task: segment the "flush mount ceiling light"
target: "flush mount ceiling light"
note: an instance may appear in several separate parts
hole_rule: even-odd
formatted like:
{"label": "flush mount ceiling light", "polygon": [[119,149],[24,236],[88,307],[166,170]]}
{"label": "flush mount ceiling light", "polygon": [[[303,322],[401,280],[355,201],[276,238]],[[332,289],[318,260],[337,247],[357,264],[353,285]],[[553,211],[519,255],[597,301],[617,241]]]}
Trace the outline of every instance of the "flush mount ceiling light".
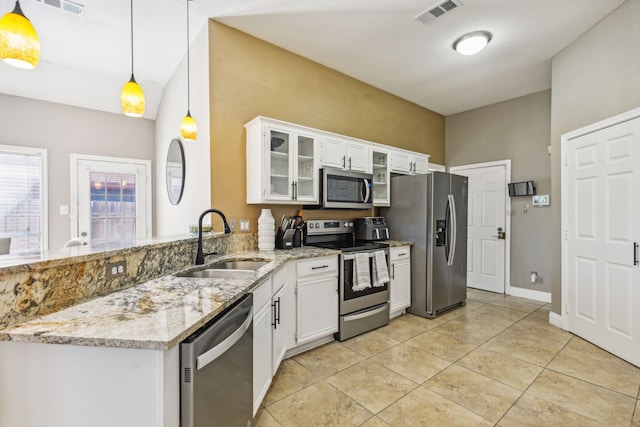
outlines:
{"label": "flush mount ceiling light", "polygon": [[195,119],[194,120],[190,113],[190,54],[189,43],[190,39],[189,34],[189,0],[186,0],[187,6],[187,45],[187,95],[188,107],[186,116],[183,119],[181,123],[181,135],[183,139],[192,142],[196,140],[197,136],[197,127]]}
{"label": "flush mount ceiling light", "polygon": [[121,104],[124,114],[131,117],[140,117],[144,114],[145,104],[144,94],[139,84],[135,81],[134,74],[133,36],[133,0],[131,0],[131,76],[129,81],[124,86],[121,93]]}
{"label": "flush mount ceiling light", "polygon": [[40,45],[38,36],[32,24],[22,11],[20,5],[19,0],[17,0],[13,11],[4,15],[0,20],[0,57],[7,63],[18,68],[29,69],[33,69],[38,65],[40,54]]}
{"label": "flush mount ceiling light", "polygon": [[473,55],[483,50],[492,38],[492,34],[487,31],[475,31],[463,35],[454,42],[452,48],[462,55]]}

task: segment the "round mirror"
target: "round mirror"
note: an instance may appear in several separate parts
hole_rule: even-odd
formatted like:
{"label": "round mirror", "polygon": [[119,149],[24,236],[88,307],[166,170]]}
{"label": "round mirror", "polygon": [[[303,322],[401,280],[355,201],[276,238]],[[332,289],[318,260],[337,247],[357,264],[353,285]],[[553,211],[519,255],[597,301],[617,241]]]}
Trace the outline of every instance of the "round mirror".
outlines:
{"label": "round mirror", "polygon": [[168,150],[166,166],[166,179],[167,191],[170,202],[174,205],[179,203],[183,195],[185,176],[185,159],[183,147],[181,141],[177,139],[173,139],[171,142]]}

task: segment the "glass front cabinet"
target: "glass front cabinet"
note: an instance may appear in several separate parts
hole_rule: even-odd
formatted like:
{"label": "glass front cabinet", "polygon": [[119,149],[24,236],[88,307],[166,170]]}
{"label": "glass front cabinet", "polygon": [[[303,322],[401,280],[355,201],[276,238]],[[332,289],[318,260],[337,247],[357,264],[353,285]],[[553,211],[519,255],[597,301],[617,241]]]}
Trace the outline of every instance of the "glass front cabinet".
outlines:
{"label": "glass front cabinet", "polygon": [[308,204],[318,203],[318,172],[319,166],[317,152],[317,136],[306,130],[278,121],[262,117],[258,117],[245,125],[247,131],[246,148],[247,170],[247,203],[263,203]]}
{"label": "glass front cabinet", "polygon": [[390,186],[389,157],[388,151],[377,148],[372,148],[371,153],[372,161],[371,161],[373,177],[373,202],[374,206],[390,206]]}

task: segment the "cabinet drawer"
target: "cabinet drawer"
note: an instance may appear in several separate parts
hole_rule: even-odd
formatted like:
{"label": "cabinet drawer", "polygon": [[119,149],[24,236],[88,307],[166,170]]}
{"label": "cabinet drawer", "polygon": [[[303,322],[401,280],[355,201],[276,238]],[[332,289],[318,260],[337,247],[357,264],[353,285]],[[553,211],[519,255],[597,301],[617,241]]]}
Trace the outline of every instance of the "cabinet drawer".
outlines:
{"label": "cabinet drawer", "polygon": [[253,296],[254,314],[259,312],[265,304],[270,303],[272,294],[272,289],[271,278],[269,278],[256,287],[252,292]]}
{"label": "cabinet drawer", "polygon": [[337,273],[338,269],[338,255],[319,258],[315,258],[298,262],[296,267],[297,277],[302,277],[310,275],[315,275],[331,273]]}
{"label": "cabinet drawer", "polygon": [[409,259],[410,257],[410,247],[406,246],[406,247],[391,248],[390,251],[390,260],[393,261],[405,259]]}

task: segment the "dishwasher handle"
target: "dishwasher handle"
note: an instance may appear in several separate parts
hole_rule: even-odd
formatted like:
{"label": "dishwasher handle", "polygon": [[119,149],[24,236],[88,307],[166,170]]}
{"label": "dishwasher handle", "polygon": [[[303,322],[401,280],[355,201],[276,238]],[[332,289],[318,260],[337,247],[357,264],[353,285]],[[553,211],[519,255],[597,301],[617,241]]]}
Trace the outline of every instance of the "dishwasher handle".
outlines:
{"label": "dishwasher handle", "polygon": [[205,367],[229,350],[242,337],[252,324],[253,318],[253,308],[250,308],[246,318],[240,327],[219,344],[202,354],[196,357],[196,369],[199,370]]}

